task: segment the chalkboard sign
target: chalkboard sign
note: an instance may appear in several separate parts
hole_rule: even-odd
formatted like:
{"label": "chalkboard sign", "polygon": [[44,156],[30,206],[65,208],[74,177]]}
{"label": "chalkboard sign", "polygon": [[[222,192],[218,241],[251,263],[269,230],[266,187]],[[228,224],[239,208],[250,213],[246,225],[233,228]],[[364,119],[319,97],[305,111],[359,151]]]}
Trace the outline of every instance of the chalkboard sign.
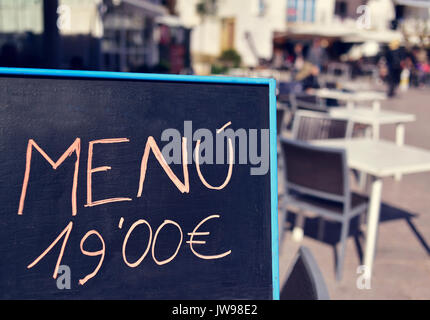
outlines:
{"label": "chalkboard sign", "polygon": [[122,73],[0,68],[0,299],[277,299],[279,295],[277,233],[276,137],[276,108],[274,80],[237,78],[159,75]]}

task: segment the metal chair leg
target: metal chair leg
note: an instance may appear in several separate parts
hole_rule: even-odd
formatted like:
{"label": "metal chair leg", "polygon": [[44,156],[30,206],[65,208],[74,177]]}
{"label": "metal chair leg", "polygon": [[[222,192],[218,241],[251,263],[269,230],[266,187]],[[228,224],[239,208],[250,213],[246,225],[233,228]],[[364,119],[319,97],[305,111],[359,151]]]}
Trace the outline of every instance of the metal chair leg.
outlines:
{"label": "metal chair leg", "polygon": [[350,220],[347,220],[342,222],[342,227],[341,231],[340,244],[341,245],[340,250],[340,254],[338,255],[338,259],[336,269],[336,280],[339,281],[342,279],[343,271],[344,260],[346,251],[347,237],[348,236]]}
{"label": "metal chair leg", "polygon": [[279,249],[282,249],[282,246],[285,234],[286,222],[288,214],[288,210],[284,207],[280,208],[280,215],[278,212],[278,231],[279,245]]}
{"label": "metal chair leg", "polygon": [[322,241],[324,236],[325,226],[325,221],[323,217],[319,217],[318,220],[318,227],[317,238]]}
{"label": "metal chair leg", "polygon": [[297,242],[301,242],[303,240],[304,232],[305,221],[306,217],[304,215],[302,211],[298,211],[300,212],[297,212],[296,221],[296,223],[292,233],[292,237],[293,241]]}

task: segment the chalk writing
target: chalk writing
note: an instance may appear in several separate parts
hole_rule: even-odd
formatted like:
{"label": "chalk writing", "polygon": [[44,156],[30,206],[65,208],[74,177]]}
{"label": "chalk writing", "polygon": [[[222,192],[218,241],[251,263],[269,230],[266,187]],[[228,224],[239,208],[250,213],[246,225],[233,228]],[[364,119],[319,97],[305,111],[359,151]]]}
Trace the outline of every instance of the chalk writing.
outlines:
{"label": "chalk writing", "polygon": [[[130,269],[139,267],[151,250],[152,261],[160,266],[172,262],[178,255],[184,240],[184,235],[181,225],[177,222],[166,218],[155,230],[153,235],[153,229],[148,220],[139,219],[132,223],[125,234],[122,244],[122,260]],[[25,171],[18,208],[18,216],[23,214],[24,206],[30,177],[31,161],[33,148],[37,150],[55,171],[72,153],[76,154],[75,166],[72,184],[71,198],[72,216],[76,216],[78,211],[77,200],[77,190],[81,144],[81,138],[77,137],[74,141],[55,163],[40,146],[32,139],[28,140]],[[159,165],[181,193],[190,193],[190,188],[188,166],[187,138],[182,137],[182,161],[183,183],[177,176],[167,163],[154,138],[149,135],[141,159],[137,198],[142,197],[150,153],[154,155]],[[111,138],[88,141],[88,154],[86,175],[87,179],[87,190],[85,207],[92,207],[122,201],[134,201],[128,197],[118,197],[99,200],[93,200],[93,186],[92,175],[101,172],[106,173],[113,168],[107,165],[93,168],[94,145],[130,143],[130,138]],[[95,277],[102,268],[108,248],[102,235],[99,231],[92,229],[85,233],[80,242],[80,250],[83,255],[90,257],[99,257],[99,260],[93,271],[79,279],[79,285],[83,286],[91,279]],[[231,254],[231,249],[221,254],[205,255],[198,252],[195,246],[205,245],[206,241],[193,239],[197,237],[210,236],[210,232],[199,232],[200,228],[211,219],[219,219],[221,215],[215,214],[207,217],[200,221],[192,231],[185,234],[190,237],[186,242],[194,256],[200,259],[207,260],[221,259]],[[30,269],[34,267],[62,240],[61,247],[53,273],[53,278],[56,279],[58,275],[58,270],[63,258],[74,224],[71,220],[67,225],[40,255],[26,267]],[[159,235],[168,224],[176,228],[179,236],[176,248],[168,258],[161,260],[157,259],[156,248],[161,245],[157,241]],[[225,181],[219,186],[213,186],[206,181],[201,171],[199,159],[200,140],[198,140],[195,150],[195,164],[197,173],[203,185],[209,189],[216,190],[223,190],[228,184],[233,174],[234,152],[231,139],[228,139],[229,152],[228,171]],[[142,246],[142,255],[132,263],[127,256],[127,247],[131,236],[139,226],[143,226],[149,231],[147,243]],[[94,251],[85,249],[85,243],[89,237],[96,237],[100,243],[100,248]],[[117,229],[123,230],[125,219],[121,216]],[[232,123],[228,122],[216,132],[219,133]]]}

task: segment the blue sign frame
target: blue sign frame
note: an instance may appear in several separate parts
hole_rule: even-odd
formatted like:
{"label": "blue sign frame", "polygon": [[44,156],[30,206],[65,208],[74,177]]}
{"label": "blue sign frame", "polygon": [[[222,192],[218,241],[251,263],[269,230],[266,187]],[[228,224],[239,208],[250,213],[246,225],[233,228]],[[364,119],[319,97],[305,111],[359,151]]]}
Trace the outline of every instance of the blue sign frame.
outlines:
{"label": "blue sign frame", "polygon": [[163,74],[152,74],[117,72],[91,71],[62,70],[54,69],[9,68],[0,67],[0,75],[37,76],[72,77],[88,78],[136,80],[165,81],[210,83],[231,84],[268,85],[269,92],[270,154],[271,205],[272,266],[273,300],[279,300],[280,291],[279,280],[279,252],[278,217],[277,151],[277,132],[276,109],[276,82],[274,79],[260,78],[251,78],[212,76],[171,75]]}

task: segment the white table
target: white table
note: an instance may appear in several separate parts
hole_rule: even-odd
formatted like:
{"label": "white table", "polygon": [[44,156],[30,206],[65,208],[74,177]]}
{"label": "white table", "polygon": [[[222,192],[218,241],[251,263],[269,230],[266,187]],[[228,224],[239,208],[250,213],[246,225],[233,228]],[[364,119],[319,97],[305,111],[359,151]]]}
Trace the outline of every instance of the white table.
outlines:
{"label": "white table", "polygon": [[340,107],[334,107],[329,109],[329,113],[332,117],[348,119],[356,123],[360,123],[372,126],[373,132],[372,137],[377,140],[379,137],[380,127],[381,125],[394,124],[396,125],[396,143],[400,146],[404,144],[404,124],[406,123],[415,121],[416,119],[415,115],[407,113],[385,110],[378,110],[362,107],[357,107],[352,109]]}
{"label": "white table", "polygon": [[[394,124],[396,127],[396,144],[403,147],[405,139],[405,124],[417,120],[414,114],[385,110],[376,110],[368,108],[357,107],[355,108],[330,108],[329,113],[332,117],[346,118],[356,123],[360,123],[372,126],[372,137],[377,140],[380,138],[380,125]],[[399,182],[401,179],[401,175],[397,174],[395,178]],[[364,185],[365,176],[363,176],[361,184]]]}
{"label": "white table", "polygon": [[334,139],[330,140],[323,140],[311,142],[317,145],[340,148],[346,149],[348,165],[350,168],[365,172],[371,176],[370,202],[368,210],[366,243],[365,248],[364,261],[369,277],[371,276],[375,252],[380,211],[382,187],[382,178],[393,176],[397,174],[406,174],[430,171],[430,150],[426,150],[410,146],[399,146],[392,142],[380,140],[366,139]]}
{"label": "white table", "polygon": [[356,103],[371,102],[374,110],[380,110],[381,107],[380,102],[386,99],[386,94],[378,91],[372,91],[366,90],[354,92],[345,92],[340,90],[330,89],[325,88],[323,89],[319,89],[314,92],[319,97],[323,99],[334,99],[347,102],[347,108],[355,108]]}
{"label": "white table", "polygon": [[340,88],[343,89],[355,91],[372,91],[372,83],[368,81],[358,81],[354,80],[356,81],[343,81],[339,83]]}

